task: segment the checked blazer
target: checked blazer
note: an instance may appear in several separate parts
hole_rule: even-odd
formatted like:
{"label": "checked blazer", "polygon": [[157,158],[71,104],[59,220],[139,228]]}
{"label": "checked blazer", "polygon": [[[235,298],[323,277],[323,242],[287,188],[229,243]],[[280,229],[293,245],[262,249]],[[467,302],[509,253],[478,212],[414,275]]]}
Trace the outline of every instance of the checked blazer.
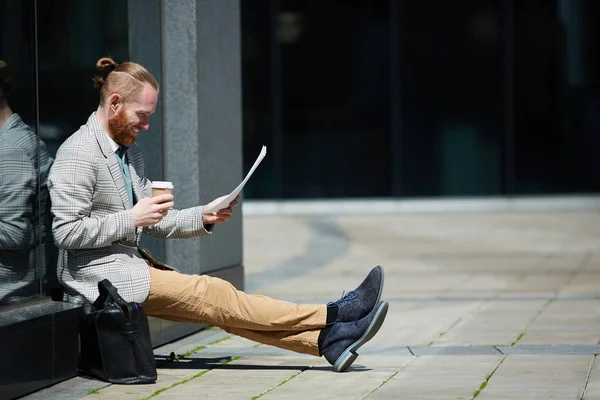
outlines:
{"label": "checked blazer", "polygon": [[[98,122],[96,113],[92,113],[87,122],[61,145],[51,170],[48,184],[54,217],[52,226],[55,242],[60,249],[57,270],[58,279],[65,289],[65,300],[75,302],[94,301],[98,295],[97,282],[107,278],[116,288],[125,301],[143,303],[148,296],[150,285],[149,267],[138,251],[141,234],[147,233],[160,238],[187,238],[211,234],[202,223],[202,206],[179,210],[170,210],[160,223],[150,227],[135,228],[130,202],[116,155],[111,145],[111,140]],[[129,149],[127,154],[135,201],[151,196],[151,181],[147,178],[142,153],[135,143]]]}
{"label": "checked blazer", "polygon": [[49,226],[45,223],[49,218],[49,203],[46,183],[52,159],[44,143],[40,140],[39,147],[37,136],[18,114],[12,114],[0,128],[0,304],[16,302],[34,296],[39,290],[39,280],[45,278],[45,241],[50,237]]}

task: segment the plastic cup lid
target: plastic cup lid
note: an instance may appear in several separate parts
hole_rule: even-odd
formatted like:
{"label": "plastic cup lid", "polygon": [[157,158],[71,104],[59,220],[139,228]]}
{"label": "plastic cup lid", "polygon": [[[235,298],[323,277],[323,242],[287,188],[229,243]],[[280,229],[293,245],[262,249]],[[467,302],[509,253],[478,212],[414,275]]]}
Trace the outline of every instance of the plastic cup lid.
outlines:
{"label": "plastic cup lid", "polygon": [[174,187],[172,183],[173,182],[163,181],[153,181],[151,185],[152,188],[169,189],[173,189]]}

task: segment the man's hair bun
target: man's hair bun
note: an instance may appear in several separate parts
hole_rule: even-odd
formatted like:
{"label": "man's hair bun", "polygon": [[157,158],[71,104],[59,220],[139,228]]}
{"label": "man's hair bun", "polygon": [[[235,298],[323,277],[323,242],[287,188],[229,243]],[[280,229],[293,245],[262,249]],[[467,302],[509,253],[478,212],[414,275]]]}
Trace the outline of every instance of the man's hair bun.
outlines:
{"label": "man's hair bun", "polygon": [[96,64],[96,68],[100,71],[104,72],[104,76],[102,77],[95,76],[93,79],[94,84],[94,88],[100,89],[104,84],[107,76],[118,67],[119,64],[112,59],[108,57],[103,57],[98,60]]}

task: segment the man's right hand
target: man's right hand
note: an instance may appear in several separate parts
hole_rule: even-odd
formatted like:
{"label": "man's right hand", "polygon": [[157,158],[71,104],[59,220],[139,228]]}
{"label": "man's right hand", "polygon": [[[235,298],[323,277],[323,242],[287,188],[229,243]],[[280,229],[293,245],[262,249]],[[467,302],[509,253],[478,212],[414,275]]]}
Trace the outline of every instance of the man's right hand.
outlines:
{"label": "man's right hand", "polygon": [[174,196],[171,194],[164,194],[155,197],[145,198],[137,202],[137,204],[132,208],[132,212],[134,219],[135,227],[145,227],[159,223],[174,205]]}

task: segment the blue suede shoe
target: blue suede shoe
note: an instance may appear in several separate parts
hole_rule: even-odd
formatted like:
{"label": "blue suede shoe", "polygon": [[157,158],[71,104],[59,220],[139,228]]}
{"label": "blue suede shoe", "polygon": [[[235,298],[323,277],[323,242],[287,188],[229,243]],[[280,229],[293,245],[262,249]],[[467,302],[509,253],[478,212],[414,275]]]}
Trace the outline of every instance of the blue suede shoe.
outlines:
{"label": "blue suede shoe", "polygon": [[375,266],[361,284],[354,290],[345,294],[338,301],[327,303],[328,307],[333,307],[337,306],[338,310],[336,320],[343,322],[350,322],[359,320],[369,314],[374,307],[379,301],[383,292],[384,277],[383,268],[380,266]]}
{"label": "blue suede shoe", "polygon": [[327,329],[330,330],[319,345],[320,352],[334,368],[338,372],[344,372],[355,361],[358,356],[357,351],[360,347],[374,337],[382,325],[388,311],[389,303],[381,300],[372,310],[367,316],[360,320],[352,322],[337,322],[332,326]]}

